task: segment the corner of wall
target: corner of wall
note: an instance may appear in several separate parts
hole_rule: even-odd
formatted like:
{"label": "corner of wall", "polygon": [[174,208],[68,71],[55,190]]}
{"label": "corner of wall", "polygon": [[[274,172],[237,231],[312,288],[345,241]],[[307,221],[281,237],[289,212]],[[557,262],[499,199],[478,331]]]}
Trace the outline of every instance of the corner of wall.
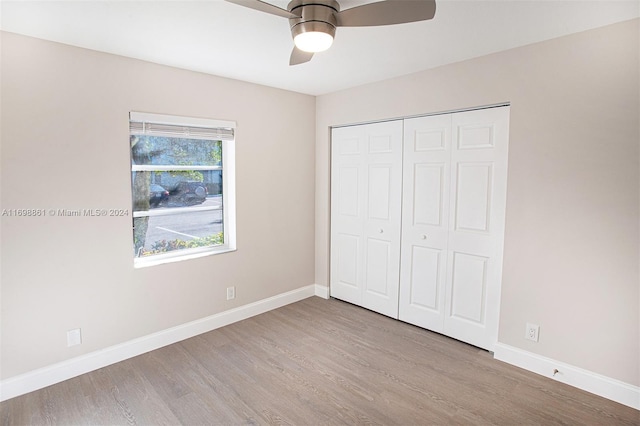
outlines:
{"label": "corner of wall", "polygon": [[330,296],[329,291],[329,287],[324,286],[317,284],[315,284],[315,295],[324,299],[329,299]]}

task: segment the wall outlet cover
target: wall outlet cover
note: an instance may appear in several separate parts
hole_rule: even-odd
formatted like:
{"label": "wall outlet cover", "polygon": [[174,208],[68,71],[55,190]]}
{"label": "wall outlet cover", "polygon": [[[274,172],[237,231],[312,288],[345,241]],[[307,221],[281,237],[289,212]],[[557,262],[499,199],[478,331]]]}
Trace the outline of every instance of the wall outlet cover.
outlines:
{"label": "wall outlet cover", "polygon": [[227,288],[227,300],[231,300],[235,298],[235,287],[233,286]]}
{"label": "wall outlet cover", "polygon": [[527,323],[526,326],[525,338],[532,341],[537,342],[538,342],[539,338],[539,325],[535,324]]}
{"label": "wall outlet cover", "polygon": [[76,329],[70,330],[67,333],[67,346],[69,347],[81,344],[82,343],[81,330],[80,328]]}

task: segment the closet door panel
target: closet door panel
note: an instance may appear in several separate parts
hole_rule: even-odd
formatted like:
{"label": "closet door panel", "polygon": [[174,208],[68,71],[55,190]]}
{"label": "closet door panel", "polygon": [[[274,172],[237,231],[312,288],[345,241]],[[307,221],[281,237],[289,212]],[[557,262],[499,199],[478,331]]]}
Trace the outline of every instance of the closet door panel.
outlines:
{"label": "closet door panel", "polygon": [[360,239],[358,235],[349,235],[345,233],[340,233],[336,235],[335,249],[337,252],[337,273],[336,277],[338,282],[357,290],[359,277],[359,271],[358,264],[360,248]]}
{"label": "closet door panel", "polygon": [[330,282],[331,296],[362,306],[397,319],[400,243],[402,156],[402,121],[385,122],[332,129],[331,254],[331,265]]}
{"label": "closet door panel", "polygon": [[366,250],[367,256],[365,261],[366,265],[366,272],[367,280],[365,284],[365,292],[375,296],[388,297],[390,292],[389,285],[389,268],[391,261],[390,257],[392,249],[390,242],[374,238],[367,238],[367,245]]}
{"label": "closet door panel", "polygon": [[399,312],[399,318],[404,321],[439,332],[443,331],[446,269],[449,217],[450,156],[451,148],[451,115],[439,115],[405,120],[404,138],[402,236]]}
{"label": "closet door panel", "polygon": [[390,188],[393,169],[393,164],[378,164],[369,166],[368,173],[368,221],[382,221],[388,223],[390,218],[392,207],[390,204],[391,198]]}
{"label": "closet door panel", "polygon": [[485,304],[485,295],[487,288],[487,257],[479,256],[456,252],[453,252],[453,259],[452,284],[451,291],[452,295],[451,316],[480,324],[483,320],[484,316]]}
{"label": "closet door panel", "polygon": [[365,193],[363,186],[366,182],[366,165],[365,161],[366,145],[366,136],[363,130],[354,126],[332,130],[331,207],[331,255],[330,288],[332,296],[358,305],[362,303],[364,244]]}
{"label": "closet door panel", "polygon": [[360,168],[356,165],[342,165],[337,168],[336,173],[337,177],[336,181],[337,203],[338,214],[344,217],[351,217],[357,220],[359,213],[359,197],[358,186],[360,175]]}
{"label": "closet door panel", "polygon": [[442,199],[446,190],[444,186],[446,172],[445,171],[447,167],[445,163],[415,163],[413,166],[413,181],[411,184],[414,190],[410,194],[413,198],[413,210],[412,212],[414,225],[439,226],[442,224],[443,212],[443,206]]}
{"label": "closet door panel", "polygon": [[502,270],[502,259],[506,197],[509,108],[491,108],[452,114],[452,127],[450,222],[451,227],[448,239],[447,279],[446,290],[446,309],[444,327],[444,334],[492,351],[497,338]]}
{"label": "closet door panel", "polygon": [[435,285],[420,285],[420,283],[437,283],[441,281],[441,276],[443,273],[442,258],[445,253],[441,250],[413,245],[411,248],[411,271],[409,271],[410,276],[411,288],[408,297],[408,302],[409,306],[432,311],[437,312],[439,305],[439,294],[441,290]]}
{"label": "closet door panel", "polygon": [[491,204],[492,174],[493,164],[490,162],[483,163],[479,162],[462,162],[457,164],[457,171],[456,176],[457,186],[456,197],[455,230],[489,233],[489,219],[491,211]]}
{"label": "closet door panel", "polygon": [[367,144],[367,172],[365,228],[366,243],[365,248],[365,273],[362,300],[362,306],[391,317],[398,318],[398,299],[400,260],[400,246],[402,183],[402,135],[403,121],[397,120],[365,125]]}

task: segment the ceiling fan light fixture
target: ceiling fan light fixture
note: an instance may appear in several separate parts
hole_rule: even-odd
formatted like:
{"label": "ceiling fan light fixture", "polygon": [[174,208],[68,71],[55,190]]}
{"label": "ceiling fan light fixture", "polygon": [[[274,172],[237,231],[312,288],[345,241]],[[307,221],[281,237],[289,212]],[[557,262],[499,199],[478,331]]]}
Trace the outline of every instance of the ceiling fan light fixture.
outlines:
{"label": "ceiling fan light fixture", "polygon": [[225,0],[229,2],[288,19],[295,45],[290,57],[289,65],[297,65],[310,61],[314,53],[326,50],[332,45],[337,27],[367,27],[399,24],[429,20],[434,17],[436,10],[436,0],[379,0],[352,7],[341,11],[340,5],[337,0],[290,0],[286,10],[262,0]]}
{"label": "ceiling fan light fixture", "polygon": [[304,22],[297,25],[292,28],[292,33],[295,45],[299,49],[306,52],[311,52],[315,53],[325,51],[332,45],[335,34],[335,27],[332,25],[325,22],[315,22]]}

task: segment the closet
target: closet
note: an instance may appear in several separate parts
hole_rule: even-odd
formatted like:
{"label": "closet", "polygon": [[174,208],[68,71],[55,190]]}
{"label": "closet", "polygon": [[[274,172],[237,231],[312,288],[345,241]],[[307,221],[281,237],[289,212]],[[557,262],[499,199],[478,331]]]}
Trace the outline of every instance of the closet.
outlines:
{"label": "closet", "polygon": [[506,198],[509,106],[502,106],[468,111],[332,128],[331,209],[331,255],[330,288],[331,296],[490,350],[497,340]]}

